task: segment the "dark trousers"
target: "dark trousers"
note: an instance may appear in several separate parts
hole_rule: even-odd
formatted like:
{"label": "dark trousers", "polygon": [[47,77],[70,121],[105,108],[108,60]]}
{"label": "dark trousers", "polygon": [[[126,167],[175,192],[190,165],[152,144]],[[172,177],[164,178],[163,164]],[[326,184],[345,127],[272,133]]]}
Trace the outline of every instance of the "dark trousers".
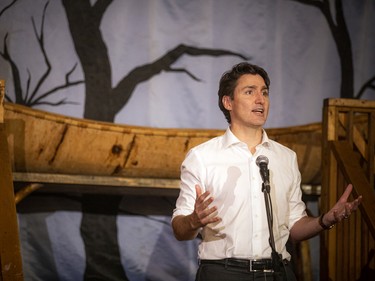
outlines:
{"label": "dark trousers", "polygon": [[272,272],[249,272],[249,270],[245,268],[226,267],[225,265],[213,264],[200,264],[197,272],[195,281],[255,281],[255,280],[259,281],[263,280],[264,281],[281,281],[285,280],[290,281],[297,281],[291,266],[289,262],[285,264],[286,279],[283,279],[278,273],[278,275]]}

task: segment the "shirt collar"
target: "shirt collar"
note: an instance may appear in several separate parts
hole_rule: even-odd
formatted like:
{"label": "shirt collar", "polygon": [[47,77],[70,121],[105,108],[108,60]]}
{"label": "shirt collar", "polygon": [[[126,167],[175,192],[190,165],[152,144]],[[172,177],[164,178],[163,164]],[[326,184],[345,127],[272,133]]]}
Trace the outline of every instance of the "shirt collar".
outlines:
{"label": "shirt collar", "polygon": [[[235,144],[242,143],[232,132],[230,129],[230,127],[228,127],[224,135],[223,142],[223,148],[227,148]],[[263,128],[262,140],[260,144],[258,145],[261,145],[265,147],[269,147],[270,145],[270,140],[265,130]]]}

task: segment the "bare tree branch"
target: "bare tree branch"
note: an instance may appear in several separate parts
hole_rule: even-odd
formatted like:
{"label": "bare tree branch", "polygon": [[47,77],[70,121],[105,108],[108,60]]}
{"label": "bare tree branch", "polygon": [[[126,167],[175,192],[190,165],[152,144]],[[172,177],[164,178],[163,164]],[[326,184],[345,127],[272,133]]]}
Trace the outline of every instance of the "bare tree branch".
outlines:
{"label": "bare tree branch", "polygon": [[360,99],[364,93],[367,89],[370,89],[375,91],[375,76],[374,76],[371,78],[366,82],[364,84],[359,91],[355,98]]}
{"label": "bare tree branch", "polygon": [[193,80],[201,82],[199,81],[203,81],[194,75],[189,71],[183,68],[172,68],[170,67],[165,69],[166,72],[180,72],[185,73],[189,76],[190,76]]}
{"label": "bare tree branch", "polygon": [[[47,68],[40,78],[31,94],[29,99],[25,102],[32,104],[34,98],[37,94],[40,88],[46,80],[49,75],[51,71],[51,65],[47,54],[45,49],[44,42],[44,25],[46,12],[49,2],[47,2],[44,6],[42,17],[42,19],[40,29],[40,36],[38,33],[35,22],[33,17],[32,16],[32,21],[34,33],[37,39],[39,46],[44,58]],[[26,96],[28,96],[28,93],[26,93]]]}
{"label": "bare tree branch", "polygon": [[27,68],[28,78],[27,77],[26,91],[24,96],[24,100],[27,101],[29,100],[29,96],[31,83],[31,74],[29,68]]}
{"label": "bare tree branch", "polygon": [[[217,56],[230,55],[237,56],[245,60],[246,60],[250,59],[241,54],[226,50],[201,48],[185,46],[183,45],[179,45],[175,50],[183,49],[183,54],[186,54],[194,56],[207,55],[213,56]],[[193,79],[197,81],[203,81],[194,75],[189,71],[185,69],[166,67],[166,68],[162,69],[167,72],[181,72],[185,73]],[[180,51],[176,51],[177,54]],[[170,56],[170,51],[167,55],[169,54]],[[174,57],[174,55],[171,56]],[[178,59],[178,57],[175,58]]]}
{"label": "bare tree branch", "polygon": [[75,105],[78,103],[66,101],[66,98],[63,99],[57,102],[51,102],[45,101],[39,102],[36,104],[33,105],[41,105],[56,106],[70,104]]}
{"label": "bare tree branch", "polygon": [[14,102],[5,92],[5,100],[11,103],[15,103]]}
{"label": "bare tree branch", "polygon": [[[350,35],[346,24],[342,4],[342,0],[334,0],[335,6],[335,11],[331,12],[330,5],[330,0],[324,0],[320,1],[316,0],[290,0],[292,1],[316,7],[320,9],[327,21],[333,37],[336,44],[337,50],[340,58],[341,70],[341,76],[340,97],[345,98],[354,98],[354,75],[353,58]],[[334,20],[334,13],[335,15],[336,23]]]}
{"label": "bare tree branch", "polygon": [[[52,67],[45,48],[44,39],[44,32],[46,13],[49,2],[46,2],[43,9],[43,13],[40,27],[38,32],[34,18],[31,18],[34,32],[47,67],[45,71],[39,79],[34,89],[31,91],[31,84],[32,76],[30,70],[27,68],[27,73],[26,90],[24,94],[23,93],[21,85],[21,80],[19,70],[15,62],[9,53],[7,41],[8,39],[8,34],[5,35],[4,39],[3,52],[0,52],[0,55],[10,64],[12,72],[16,100],[14,102],[21,104],[28,106],[32,106],[44,104],[55,106],[63,104],[76,104],[73,102],[68,102],[64,99],[57,102],[46,102],[44,99],[60,90],[73,86],[84,83],[84,80],[70,81],[70,78],[77,66],[77,63],[65,74],[65,83],[61,85],[56,86],[43,94],[38,96],[42,85],[43,85],[52,71]],[[7,94],[5,97],[7,101],[13,102],[11,98]],[[12,4],[16,2],[15,0]]]}
{"label": "bare tree branch", "polygon": [[293,1],[298,2],[304,4],[314,6],[318,8],[322,9],[323,5],[323,2],[320,0],[290,0]]}
{"label": "bare tree branch", "polygon": [[[139,83],[147,80],[164,70],[165,71],[169,71],[171,70],[170,66],[183,55],[186,54],[193,56],[200,56],[204,55],[217,57],[227,55],[236,56],[246,60],[251,59],[241,54],[226,50],[219,49],[199,48],[181,44],[169,51],[164,55],[162,57],[151,63],[140,66],[135,68],[125,77],[120,81],[116,88],[120,88],[125,89],[122,87],[126,84],[128,86],[127,82],[131,80],[138,84]],[[186,69],[184,72],[188,72]]]}
{"label": "bare tree branch", "polygon": [[336,28],[332,15],[330,11],[330,7],[329,0],[322,0],[324,1],[318,0],[290,0],[292,1],[300,3],[307,5],[313,6],[317,8],[322,12],[326,19],[329,25],[332,30]]}
{"label": "bare tree branch", "polygon": [[113,90],[113,94],[111,96],[114,100],[113,105],[114,103],[113,110],[119,110],[116,106],[120,108],[125,104],[131,96],[135,88],[138,84],[148,80],[162,71],[171,72],[183,72],[187,74],[195,80],[200,81],[199,78],[195,77],[191,72],[185,69],[174,69],[170,66],[179,59],[182,55],[200,56],[204,55],[217,57],[222,56],[236,56],[248,61],[251,58],[242,54],[228,50],[220,49],[201,48],[180,44],[155,61],[135,68],[126,76],[121,80]]}
{"label": "bare tree branch", "polygon": [[[77,66],[77,62],[72,68],[65,76],[65,84],[57,86],[56,86],[48,91],[41,95],[37,98],[32,101],[31,100],[29,106],[33,106],[43,104],[47,104],[44,102],[42,102],[40,101],[51,95],[59,91],[60,90],[73,86],[78,85],[84,83],[84,80],[72,81],[70,81],[70,77],[72,73],[73,73]],[[69,102],[62,102],[64,103],[59,103],[62,104],[66,104]],[[70,104],[76,104],[72,102]],[[58,105],[60,104],[55,104]]]}
{"label": "bare tree branch", "polygon": [[[19,103],[24,104],[24,102],[22,96],[22,91],[20,74],[17,66],[15,62],[11,57],[9,53],[7,43],[8,38],[8,34],[7,32],[4,38],[3,51],[4,52],[0,52],[0,54],[4,59],[6,61],[10,64],[13,80],[15,95],[15,102]],[[7,96],[7,99],[10,100],[10,96]]]}
{"label": "bare tree branch", "polygon": [[12,2],[3,8],[0,12],[0,18],[6,11],[7,10],[13,6],[18,0],[13,0]]}
{"label": "bare tree branch", "polygon": [[[31,101],[30,102],[29,106],[33,106],[42,104],[44,103],[45,105],[45,102],[41,102],[41,100],[43,100],[47,97],[59,91],[60,90],[65,89],[72,86],[78,85],[84,83],[84,80],[80,80],[78,81],[70,82],[66,81],[66,83],[62,85],[58,86],[55,87],[46,92],[42,95],[41,95],[37,98],[35,100]],[[65,102],[66,105],[69,102]],[[74,104],[72,101],[70,104]]]}

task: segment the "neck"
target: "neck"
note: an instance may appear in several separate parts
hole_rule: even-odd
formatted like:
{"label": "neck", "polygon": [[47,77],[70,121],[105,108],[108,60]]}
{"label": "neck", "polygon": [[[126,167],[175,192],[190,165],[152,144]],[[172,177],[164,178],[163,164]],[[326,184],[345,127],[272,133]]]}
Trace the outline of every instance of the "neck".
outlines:
{"label": "neck", "polygon": [[231,124],[230,128],[233,134],[241,141],[247,144],[248,148],[253,155],[255,152],[255,147],[259,144],[261,143],[263,134],[263,128],[261,127],[247,127],[245,128],[232,125]]}

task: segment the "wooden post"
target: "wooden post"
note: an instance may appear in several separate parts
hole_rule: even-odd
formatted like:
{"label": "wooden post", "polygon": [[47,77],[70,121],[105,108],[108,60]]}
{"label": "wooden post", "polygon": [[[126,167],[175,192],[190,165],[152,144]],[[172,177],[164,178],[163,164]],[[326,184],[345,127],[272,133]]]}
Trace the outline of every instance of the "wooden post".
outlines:
{"label": "wooden post", "polygon": [[22,263],[20,248],[18,220],[17,221],[14,193],[11,164],[10,159],[4,121],[4,110],[3,106],[5,82],[0,79],[0,260],[1,266],[0,277],[0,281],[23,280]]}

